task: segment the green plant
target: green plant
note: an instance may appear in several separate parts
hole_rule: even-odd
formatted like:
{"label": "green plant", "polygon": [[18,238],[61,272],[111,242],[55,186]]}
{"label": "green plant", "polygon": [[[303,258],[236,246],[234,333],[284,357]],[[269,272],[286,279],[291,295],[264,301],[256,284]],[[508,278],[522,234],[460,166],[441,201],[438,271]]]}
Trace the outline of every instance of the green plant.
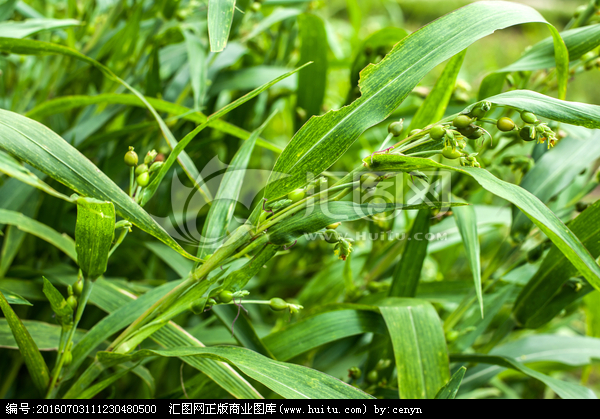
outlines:
{"label": "green plant", "polygon": [[[364,398],[545,397],[535,381],[562,398],[593,398],[599,390],[593,360],[600,357],[599,307],[600,203],[597,199],[600,106],[566,100],[568,81],[595,74],[600,38],[596,1],[572,15],[561,33],[530,7],[512,2],[477,2],[447,14],[410,34],[374,2],[301,2],[291,7],[265,2],[209,0],[204,6],[191,2],[123,2],[108,11],[98,4],[85,10],[51,1],[0,5],[0,90],[0,226],[3,230],[0,266],[0,371],[2,396],[59,398],[126,397],[257,398],[261,397]],[[540,40],[507,67],[489,69],[477,93],[458,74],[477,80],[476,60],[464,60],[469,47],[487,55],[477,41],[497,30],[537,21]],[[366,11],[381,19],[385,27],[367,36],[361,32]],[[444,195],[438,190],[444,177],[450,181]],[[347,7],[350,23],[337,10]],[[440,74],[429,74],[446,61]]]}

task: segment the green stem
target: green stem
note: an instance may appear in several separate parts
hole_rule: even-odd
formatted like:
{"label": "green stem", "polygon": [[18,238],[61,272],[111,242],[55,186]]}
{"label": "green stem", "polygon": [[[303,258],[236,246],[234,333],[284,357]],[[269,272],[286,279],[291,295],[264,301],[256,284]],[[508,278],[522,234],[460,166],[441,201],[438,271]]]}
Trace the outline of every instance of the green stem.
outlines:
{"label": "green stem", "polygon": [[111,256],[114,252],[119,246],[122,242],[126,236],[128,232],[128,228],[126,228],[124,227],[120,233],[119,236],[111,249],[108,256],[110,258]]}
{"label": "green stem", "polygon": [[426,150],[424,151],[416,152],[411,154],[407,154],[407,156],[413,157],[421,155],[430,155],[441,154],[441,151],[439,150]]}
{"label": "green stem", "polygon": [[129,193],[130,197],[133,197],[134,187],[134,176],[135,169],[133,165],[130,170],[130,184]]}

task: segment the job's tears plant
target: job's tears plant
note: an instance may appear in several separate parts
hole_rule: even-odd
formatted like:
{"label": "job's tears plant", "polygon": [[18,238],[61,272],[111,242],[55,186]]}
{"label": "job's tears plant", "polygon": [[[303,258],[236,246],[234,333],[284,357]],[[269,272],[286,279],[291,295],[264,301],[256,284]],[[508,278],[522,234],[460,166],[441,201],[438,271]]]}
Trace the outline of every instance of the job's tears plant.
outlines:
{"label": "job's tears plant", "polygon": [[[0,118],[1,225],[5,225],[0,266],[0,347],[20,362],[0,361],[4,381],[0,394],[18,397],[80,398],[105,397],[118,390],[122,397],[365,398],[543,397],[530,383],[537,380],[561,398],[595,398],[597,371],[590,364],[600,356],[600,265],[600,207],[592,192],[598,184],[600,106],[565,100],[569,78],[595,71],[600,43],[596,0],[574,13],[561,33],[532,8],[512,2],[477,2],[447,14],[411,34],[392,25],[370,35],[347,56],[336,40],[347,26],[328,5],[311,2],[290,8],[257,3],[209,2],[207,10],[190,2],[134,4],[87,12],[49,6],[65,20],[40,20],[33,8],[19,4],[4,15],[15,21],[0,22],[0,49],[5,53]],[[469,46],[497,30],[532,22],[542,23],[548,37],[530,48],[513,64],[485,76],[477,97],[457,78]],[[330,63],[350,69],[352,83],[361,68],[358,86],[332,86]],[[188,229],[191,220],[202,235],[195,248],[180,245],[172,236]],[[579,377],[559,366],[547,374],[525,364],[536,361],[585,368]],[[423,77],[448,59],[442,72],[425,97],[419,97]],[[217,154],[229,162],[214,186],[214,173],[204,167]],[[451,195],[440,194],[440,174],[451,178]],[[240,205],[249,185],[257,195],[248,209]],[[175,206],[180,188],[192,190],[182,209]],[[271,173],[257,182],[250,176],[255,166]],[[383,241],[357,239],[366,231],[391,239]],[[169,227],[149,215],[168,212]],[[518,379],[498,374],[505,368],[519,372]],[[49,243],[34,247],[28,233]],[[34,83],[43,67],[48,78]],[[421,240],[439,235],[450,241]],[[32,381],[37,394],[21,385]],[[423,184],[419,200],[412,195]],[[29,373],[21,374],[20,359]]]}

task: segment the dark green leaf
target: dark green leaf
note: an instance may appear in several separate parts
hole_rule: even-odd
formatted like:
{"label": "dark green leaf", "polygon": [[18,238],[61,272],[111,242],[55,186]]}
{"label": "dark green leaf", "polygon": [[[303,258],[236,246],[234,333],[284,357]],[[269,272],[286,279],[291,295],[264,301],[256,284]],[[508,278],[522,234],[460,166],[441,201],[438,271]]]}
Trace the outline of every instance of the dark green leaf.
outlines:
{"label": "dark green leaf", "polygon": [[434,399],[453,399],[455,398],[461,383],[467,369],[463,366],[458,369],[452,376],[450,380],[442,387],[436,395]]}

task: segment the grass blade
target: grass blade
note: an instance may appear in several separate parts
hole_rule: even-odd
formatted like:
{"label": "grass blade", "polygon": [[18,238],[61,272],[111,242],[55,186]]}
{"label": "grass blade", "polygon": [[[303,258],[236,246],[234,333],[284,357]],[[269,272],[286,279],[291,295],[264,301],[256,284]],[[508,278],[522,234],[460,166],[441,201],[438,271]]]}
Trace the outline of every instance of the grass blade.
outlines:
{"label": "grass blade", "polygon": [[48,368],[37,346],[29,333],[21,321],[11,308],[7,300],[0,291],[0,307],[12,332],[31,377],[34,384],[41,394],[44,395],[49,384],[49,373]]}
{"label": "grass blade", "polygon": [[228,39],[234,13],[236,0],[209,0],[208,5],[208,28],[211,51],[214,52],[220,52],[225,48]]}
{"label": "grass blade", "polygon": [[440,390],[436,395],[434,399],[454,399],[459,389],[461,383],[467,369],[464,366],[459,368],[459,370],[454,373],[451,378]]}

